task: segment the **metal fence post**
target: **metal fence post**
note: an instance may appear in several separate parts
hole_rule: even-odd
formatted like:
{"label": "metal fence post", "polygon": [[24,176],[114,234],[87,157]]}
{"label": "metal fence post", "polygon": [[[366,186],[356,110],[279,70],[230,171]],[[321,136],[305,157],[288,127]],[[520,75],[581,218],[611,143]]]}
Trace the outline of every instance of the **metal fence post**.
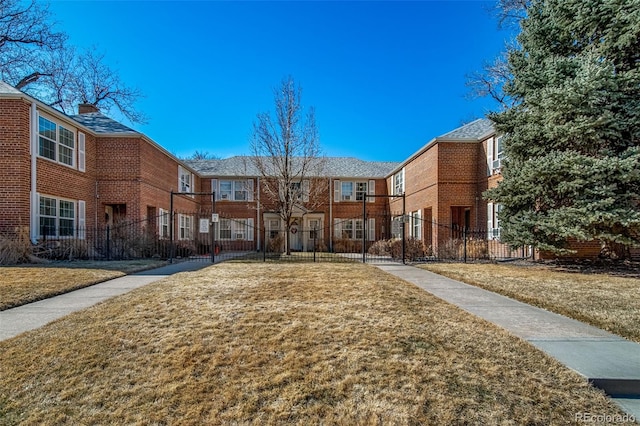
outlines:
{"label": "metal fence post", "polygon": [[110,227],[107,223],[106,228],[106,252],[107,260],[111,260],[111,256],[110,237]]}
{"label": "metal fence post", "polygon": [[467,230],[466,225],[463,229],[463,237],[464,255],[464,263],[468,262],[467,261]]}
{"label": "metal fence post", "polygon": [[313,231],[313,256],[314,264],[316,261],[316,244],[317,234],[317,230],[314,226]]}

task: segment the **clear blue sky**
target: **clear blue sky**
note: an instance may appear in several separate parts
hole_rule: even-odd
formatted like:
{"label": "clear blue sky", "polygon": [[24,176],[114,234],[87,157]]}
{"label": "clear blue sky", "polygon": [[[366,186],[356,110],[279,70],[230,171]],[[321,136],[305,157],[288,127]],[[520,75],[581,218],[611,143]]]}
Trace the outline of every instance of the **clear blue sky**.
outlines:
{"label": "clear blue sky", "polygon": [[323,150],[327,156],[353,156],[367,160],[402,161],[433,138],[485,114],[489,109],[497,107],[489,100],[469,99],[464,77],[495,58],[514,34],[499,29],[496,18],[490,11],[495,2],[479,1],[423,1],[401,2],[364,1],[232,2],[208,1],[179,2],[161,1],[53,1],[51,7],[60,28],[68,34],[72,44],[82,47],[95,46],[106,54],[106,62],[117,70],[126,83],[142,90],[146,97],[137,105],[150,119],[149,124],[132,126],[178,156],[188,156],[198,149],[223,158],[249,153],[249,141],[256,113],[273,110],[273,89],[289,74],[303,89],[302,99],[304,106],[314,106]]}

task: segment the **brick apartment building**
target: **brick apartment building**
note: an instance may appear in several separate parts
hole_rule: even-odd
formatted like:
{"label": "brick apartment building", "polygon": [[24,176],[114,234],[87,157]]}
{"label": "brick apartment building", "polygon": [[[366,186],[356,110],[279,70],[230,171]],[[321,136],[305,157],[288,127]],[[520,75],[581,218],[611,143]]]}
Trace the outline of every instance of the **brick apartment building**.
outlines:
{"label": "brick apartment building", "polygon": [[[168,238],[172,230],[176,239],[205,239],[199,221],[215,212],[220,218],[215,240],[246,241],[243,247],[261,248],[262,230],[285,229],[262,190],[259,174],[243,156],[222,160],[184,161],[177,158],[147,136],[107,117],[89,105],[80,105],[78,115],[66,115],[0,81],[0,162],[4,184],[0,190],[0,232],[10,232],[18,227],[28,228],[30,239],[83,237],[88,231],[123,221],[143,221],[162,238]],[[325,191],[313,191],[321,200],[301,200],[299,212],[295,213],[291,239],[292,248],[303,251],[309,248],[311,238],[323,241],[328,249],[336,236],[357,240],[361,238],[365,228],[361,218],[363,195],[387,194],[386,176],[398,164],[391,162],[369,162],[351,158],[327,158],[324,174],[299,184],[325,187]],[[370,197],[366,206],[370,216],[366,226],[368,240],[390,237],[381,218],[389,210],[385,198]],[[172,227],[168,215],[171,208],[177,213]]]}
{"label": "brick apartment building", "polygon": [[[83,237],[85,232],[122,221],[144,221],[147,228],[161,238],[202,241],[207,238],[206,224],[214,213],[220,216],[214,235],[217,241],[242,244],[243,249],[262,249],[275,232],[285,228],[263,188],[262,178],[248,157],[192,161],[178,159],[149,137],[105,116],[90,105],[79,106],[79,115],[66,115],[0,81],[0,173],[4,183],[0,189],[0,232],[10,232],[18,227],[27,230],[32,241],[47,238]],[[298,185],[314,194],[312,200],[302,198],[294,216],[290,236],[292,250],[309,250],[312,246],[332,249],[336,240],[373,241],[404,235],[421,240],[434,251],[461,229],[487,229],[486,240],[499,242],[499,206],[483,200],[482,192],[498,184],[502,155],[501,137],[497,136],[489,120],[479,119],[430,141],[403,162],[373,162],[350,158],[328,157],[322,176],[313,176]],[[597,255],[599,244],[582,245],[585,256]],[[169,212],[172,207],[175,214],[171,225]]]}

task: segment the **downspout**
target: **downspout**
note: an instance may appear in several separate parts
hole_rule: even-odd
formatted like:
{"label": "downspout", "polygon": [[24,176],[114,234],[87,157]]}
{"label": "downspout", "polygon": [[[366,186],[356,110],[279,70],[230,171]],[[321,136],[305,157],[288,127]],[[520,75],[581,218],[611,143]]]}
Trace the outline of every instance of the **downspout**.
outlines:
{"label": "downspout", "polygon": [[30,238],[33,244],[37,243],[37,240],[39,232],[38,220],[39,210],[37,188],[37,156],[38,152],[37,119],[37,107],[35,102],[32,101],[30,111],[30,143],[31,165],[31,179],[30,202]]}
{"label": "downspout", "polygon": [[260,225],[261,223],[260,218],[261,216],[260,211],[261,207],[260,196],[260,177],[258,176],[256,180],[257,199],[256,218],[256,231],[258,241],[257,242],[257,251],[259,251],[261,246],[261,240],[262,234]]}
{"label": "downspout", "polygon": [[329,188],[328,192],[329,198],[329,226],[330,234],[328,239],[329,243],[329,249],[332,253],[333,249],[333,237],[334,233],[333,226],[334,226],[333,215],[333,179],[329,177]]}

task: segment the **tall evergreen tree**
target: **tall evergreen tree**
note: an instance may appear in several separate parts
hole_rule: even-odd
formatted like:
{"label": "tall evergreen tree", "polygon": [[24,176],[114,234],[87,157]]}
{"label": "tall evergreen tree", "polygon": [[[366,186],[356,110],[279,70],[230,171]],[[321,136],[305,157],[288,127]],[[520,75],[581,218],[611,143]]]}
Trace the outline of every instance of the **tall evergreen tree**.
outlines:
{"label": "tall evergreen tree", "polygon": [[601,241],[604,248],[618,242],[628,246],[640,242],[640,0],[534,0],[528,5],[518,38],[518,46],[508,53],[508,64],[511,77],[503,89],[516,101],[513,107],[490,115],[499,133],[503,133],[506,159],[502,168],[503,180],[498,187],[484,193],[487,198],[502,205],[500,220],[503,240],[514,245],[531,244],[543,249],[562,253],[571,239]]}

